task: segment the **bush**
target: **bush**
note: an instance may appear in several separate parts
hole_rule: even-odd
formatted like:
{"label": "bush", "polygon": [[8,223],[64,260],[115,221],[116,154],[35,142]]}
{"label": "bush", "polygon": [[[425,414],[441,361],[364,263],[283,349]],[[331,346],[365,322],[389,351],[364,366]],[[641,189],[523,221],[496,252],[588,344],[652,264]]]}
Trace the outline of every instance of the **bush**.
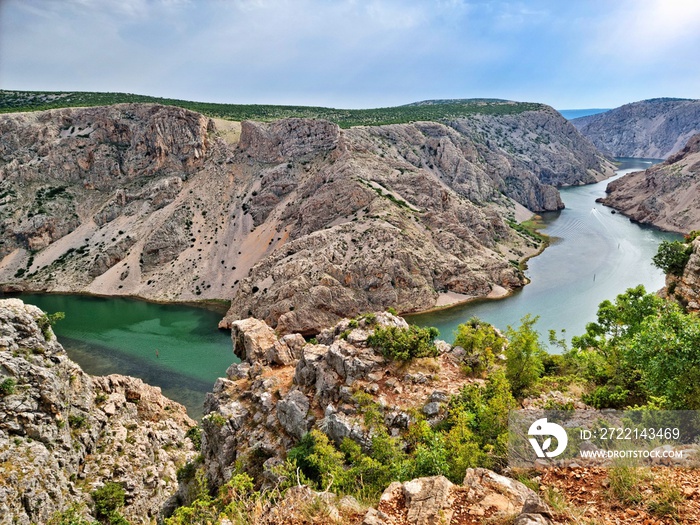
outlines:
{"label": "bush", "polygon": [[653,264],[657,267],[661,269],[666,273],[678,276],[682,276],[685,267],[692,253],[692,246],[680,241],[663,241],[660,245],[656,254],[653,258]]}
{"label": "bush", "polygon": [[0,397],[14,394],[16,385],[16,381],[14,378],[8,377],[0,383]]}
{"label": "bush", "polygon": [[102,521],[106,520],[111,524],[113,519],[117,520],[118,510],[125,505],[125,490],[121,485],[115,482],[107,482],[101,487],[92,492],[91,495],[95,505],[95,516]]}
{"label": "bush", "polygon": [[407,328],[401,328],[393,326],[376,328],[373,334],[368,337],[367,343],[371,346],[380,351],[385,358],[394,360],[407,361],[414,358],[429,357],[434,357],[438,355],[438,351],[434,344],[434,340],[440,334],[435,327],[423,328],[412,325]]}
{"label": "bush", "polygon": [[474,317],[464,324],[460,324],[455,332],[454,346],[461,346],[465,351],[465,357],[463,363],[463,370],[468,374],[480,375],[489,370],[495,362],[495,355],[502,353],[507,341],[491,324]]}
{"label": "bush", "polygon": [[202,438],[201,428],[198,426],[193,426],[186,431],[185,437],[191,440],[195,449],[199,451],[201,450]]}
{"label": "bush", "polygon": [[619,385],[604,385],[597,388],[590,393],[582,395],[582,401],[587,404],[599,409],[604,409],[609,408],[620,409],[629,405],[629,401],[630,392]]}
{"label": "bush", "polygon": [[45,340],[49,341],[51,337],[51,333],[49,329],[57,322],[65,318],[65,312],[56,312],[53,314],[42,314],[36,321],[45,339]]}

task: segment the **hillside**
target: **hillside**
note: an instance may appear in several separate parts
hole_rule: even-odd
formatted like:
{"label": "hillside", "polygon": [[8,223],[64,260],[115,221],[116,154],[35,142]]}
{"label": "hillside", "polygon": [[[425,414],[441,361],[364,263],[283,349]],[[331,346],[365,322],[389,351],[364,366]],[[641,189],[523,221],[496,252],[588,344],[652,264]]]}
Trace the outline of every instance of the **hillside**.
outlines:
{"label": "hillside", "polygon": [[661,98],[632,103],[595,115],[572,119],[572,124],[586,137],[602,151],[617,157],[666,158],[680,150],[693,135],[700,132],[700,100]]}
{"label": "hillside", "polygon": [[403,312],[422,310],[448,300],[500,295],[525,284],[518,262],[542,249],[541,241],[516,222],[534,211],[555,210],[563,207],[555,186],[597,181],[611,173],[611,166],[554,110],[547,108],[510,115],[479,115],[447,121],[342,129],[326,120],[286,119],[269,123],[217,121],[179,107],[144,104],[6,114],[0,117],[0,276],[4,288],[137,296],[160,301],[232,300],[228,321],[253,314],[281,330],[312,334],[342,317],[392,306]]}
{"label": "hillside", "polygon": [[700,229],[700,133],[690,139],[684,148],[663,162],[643,171],[629,174],[610,183],[606,189],[607,196],[601,202],[618,210],[636,221],[666,230],[685,234],[692,230]]}
{"label": "hillside", "polygon": [[546,108],[543,104],[525,103],[494,99],[468,99],[427,101],[395,107],[366,109],[339,109],[320,107],[298,106],[225,104],[187,101],[123,93],[67,92],[35,92],[0,90],[0,113],[35,111],[73,107],[85,107],[104,106],[125,103],[147,103],[181,107],[212,117],[237,121],[250,120],[268,122],[284,118],[320,118],[336,123],[342,128],[363,125],[377,125],[407,123],[418,121],[432,121],[450,118],[460,118],[478,114],[493,115],[507,115],[539,110]]}

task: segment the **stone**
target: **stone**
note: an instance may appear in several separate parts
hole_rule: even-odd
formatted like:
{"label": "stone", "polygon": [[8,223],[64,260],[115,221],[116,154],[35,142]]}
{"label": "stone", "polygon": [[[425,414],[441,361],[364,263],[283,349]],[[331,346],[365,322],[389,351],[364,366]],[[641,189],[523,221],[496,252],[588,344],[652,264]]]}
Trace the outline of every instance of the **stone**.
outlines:
{"label": "stone", "polygon": [[242,361],[246,361],[250,364],[258,363],[269,364],[268,354],[274,351],[273,348],[278,339],[273,331],[265,322],[252,318],[234,321],[231,325],[231,334],[233,345],[233,351]]}
{"label": "stone", "polygon": [[308,431],[306,417],[309,410],[309,402],[306,396],[300,390],[293,390],[277,403],[277,417],[281,425],[288,433],[299,439]]}

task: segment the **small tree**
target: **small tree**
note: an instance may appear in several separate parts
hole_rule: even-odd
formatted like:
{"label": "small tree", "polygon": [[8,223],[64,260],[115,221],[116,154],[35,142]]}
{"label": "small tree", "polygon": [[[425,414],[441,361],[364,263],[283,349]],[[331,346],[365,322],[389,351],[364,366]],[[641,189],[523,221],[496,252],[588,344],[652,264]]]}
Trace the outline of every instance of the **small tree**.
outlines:
{"label": "small tree", "polygon": [[663,241],[660,245],[656,254],[653,258],[653,264],[664,271],[665,273],[677,276],[682,276],[684,269],[692,253],[692,246],[679,241]]}
{"label": "small tree", "polygon": [[507,358],[506,365],[506,377],[510,384],[514,396],[519,397],[541,377],[544,371],[543,361],[546,351],[542,348],[539,338],[539,333],[532,328],[539,318],[539,316],[532,318],[529,314],[521,319],[521,326],[516,330],[509,326],[507,330],[507,336],[509,343],[505,353]]}
{"label": "small tree", "polygon": [[455,333],[454,346],[462,347],[465,351],[463,366],[465,373],[479,375],[491,368],[495,360],[495,355],[502,353],[507,340],[490,324],[473,317],[466,323],[459,325]]}

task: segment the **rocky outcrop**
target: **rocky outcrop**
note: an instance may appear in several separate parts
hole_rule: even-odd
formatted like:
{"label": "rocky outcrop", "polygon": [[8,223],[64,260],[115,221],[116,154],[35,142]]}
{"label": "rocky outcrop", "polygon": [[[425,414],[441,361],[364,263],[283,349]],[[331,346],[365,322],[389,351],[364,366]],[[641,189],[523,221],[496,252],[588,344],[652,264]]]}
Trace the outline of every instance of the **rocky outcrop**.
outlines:
{"label": "rocky outcrop", "polygon": [[679,151],[694,134],[700,133],[700,100],[660,98],[631,103],[599,114],[574,119],[570,122],[600,150],[617,157],[665,158]]}
{"label": "rocky outcrop", "polygon": [[333,123],[310,119],[287,119],[269,123],[242,122],[240,136],[225,124],[176,107],[128,104],[97,108],[68,109],[0,116],[0,284],[17,289],[132,295],[162,301],[233,300],[223,326],[248,316],[261,319],[280,332],[312,334],[344,317],[391,306],[405,313],[433,307],[444,292],[456,292],[467,298],[485,297],[497,290],[514,290],[526,282],[516,263],[538,252],[542,245],[511,226],[525,212],[561,209],[557,186],[592,182],[612,173],[610,165],[557,112],[546,107],[509,115],[476,115],[443,123],[428,122],[341,130]]}
{"label": "rocky outcrop", "polygon": [[692,244],[692,252],[683,272],[682,276],[675,276],[671,274],[667,274],[666,279],[666,285],[664,291],[666,294],[682,304],[689,311],[700,312],[700,238],[696,238]]}
{"label": "rocky outcrop", "polygon": [[462,486],[455,485],[442,476],[415,479],[404,483],[393,482],[383,493],[377,509],[371,508],[364,517],[363,525],[392,525],[396,523],[403,523],[409,525],[431,525],[441,523],[486,523],[498,520],[513,520],[507,522],[522,525],[551,524],[552,512],[536,493],[518,481],[499,475],[489,470],[477,468],[468,469]]}
{"label": "rocky outcrop", "polygon": [[90,377],[68,358],[39,309],[15,299],[0,300],[0,382],[7,386],[0,392],[0,524],[47,523],[51,517],[74,504],[82,504],[85,512],[92,506],[90,493],[108,481],[119,483],[126,491],[126,505],[121,512],[133,523],[149,523],[156,518],[177,489],[177,470],[196,455],[190,440],[185,438],[186,431],[195,424],[186,414],[184,407],[162,396],[159,389],[145,384],[141,380],[123,376]]}
{"label": "rocky outcrop", "polygon": [[670,157],[664,162],[646,170],[629,174],[610,183],[606,190],[607,196],[601,202],[620,211],[635,221],[656,226],[661,229],[685,234],[700,227],[700,133],[690,139],[683,149]]}
{"label": "rocky outcrop", "polygon": [[[232,334],[237,353],[243,360],[229,368],[226,378],[219,379],[205,403],[205,415],[202,420],[202,454],[211,485],[217,487],[228,480],[237,464],[256,474],[260,482],[271,484],[275,479],[272,468],[284,460],[287,451],[306,433],[314,428],[322,429],[338,446],[347,436],[367,450],[372,441],[361,414],[361,395],[368,393],[378,402],[385,425],[396,435],[407,428],[415,411],[432,404],[438,408],[428,416],[431,422],[439,422],[442,404],[471,380],[460,369],[462,353],[447,344],[440,344],[441,352],[437,358],[418,359],[408,365],[389,361],[367,344],[367,337],[379,326],[408,327],[404,319],[385,312],[353,320],[345,319],[333,327],[320,332],[315,343],[302,344],[296,337],[289,335],[276,339],[254,319],[235,322]],[[293,358],[289,363],[270,358],[270,350],[285,347]]]}

